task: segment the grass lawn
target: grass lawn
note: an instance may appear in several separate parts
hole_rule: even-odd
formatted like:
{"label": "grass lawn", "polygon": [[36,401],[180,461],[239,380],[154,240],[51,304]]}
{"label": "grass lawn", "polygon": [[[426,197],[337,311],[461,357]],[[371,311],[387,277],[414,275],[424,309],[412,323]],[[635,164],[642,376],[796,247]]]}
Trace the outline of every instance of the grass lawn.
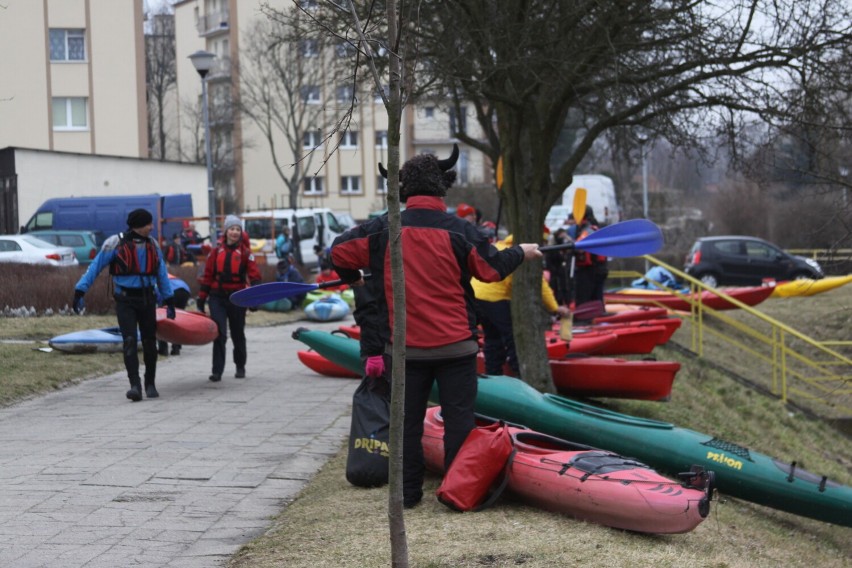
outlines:
{"label": "grass lawn", "polygon": [[[404,513],[411,565],[423,568],[476,567],[546,567],[594,563],[601,566],[724,567],[778,566],[839,567],[852,565],[852,529],[830,525],[720,495],[706,520],[693,533],[653,537],[611,529],[531,507],[505,496],[493,508],[479,513],[455,514],[433,498],[440,479],[429,475],[423,504]],[[663,420],[738,443],[788,462],[796,459],[800,466],[845,484],[852,484],[852,441],[826,423],[796,411],[737,382],[706,363],[666,346],[655,350],[656,359],[682,362],[670,403],[609,401],[606,406],[618,411]],[[345,451],[329,462],[294,503],[285,504],[267,534],[244,546],[230,561],[230,568],[297,567],[366,567],[390,565],[386,488],[365,490],[351,486],[344,479]],[[122,368],[121,355],[64,356],[34,351],[46,338],[80,328],[80,319],[72,316],[0,319],[0,339],[26,342],[0,342],[3,379],[0,383],[0,405]],[[770,300],[760,307],[769,314],[822,340],[849,339],[848,322],[852,306],[852,285],[826,294],[802,299]],[[114,316],[86,316],[86,327],[114,327]],[[269,325],[281,319],[258,312],[250,320],[250,325]],[[690,344],[684,328],[675,335],[675,342]]]}

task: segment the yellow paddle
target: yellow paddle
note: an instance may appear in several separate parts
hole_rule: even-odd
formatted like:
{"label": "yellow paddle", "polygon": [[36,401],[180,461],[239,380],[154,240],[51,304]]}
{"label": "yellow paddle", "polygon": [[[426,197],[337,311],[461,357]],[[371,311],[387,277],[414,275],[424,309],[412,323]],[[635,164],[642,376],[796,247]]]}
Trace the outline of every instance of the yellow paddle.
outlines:
{"label": "yellow paddle", "polygon": [[587,191],[585,188],[577,188],[573,200],[573,214],[575,221],[578,226],[581,225],[584,219],[586,209]]}
{"label": "yellow paddle", "polygon": [[[587,190],[583,188],[577,188],[574,195],[573,202],[573,216],[579,232],[579,227],[582,223],[585,215],[587,194]],[[568,316],[562,319],[560,330],[560,336],[563,340],[570,341],[572,336],[573,320],[573,313],[569,312]],[[575,256],[571,254],[570,272],[569,277],[573,285],[575,265]]]}

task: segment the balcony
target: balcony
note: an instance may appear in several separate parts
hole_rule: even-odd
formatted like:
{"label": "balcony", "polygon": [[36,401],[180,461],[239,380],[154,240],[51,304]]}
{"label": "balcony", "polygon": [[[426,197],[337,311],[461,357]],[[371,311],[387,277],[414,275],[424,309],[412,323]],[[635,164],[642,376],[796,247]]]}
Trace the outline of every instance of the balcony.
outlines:
{"label": "balcony", "polygon": [[222,11],[213,12],[199,16],[197,20],[196,25],[200,37],[207,37],[229,31],[229,10],[220,10]]}

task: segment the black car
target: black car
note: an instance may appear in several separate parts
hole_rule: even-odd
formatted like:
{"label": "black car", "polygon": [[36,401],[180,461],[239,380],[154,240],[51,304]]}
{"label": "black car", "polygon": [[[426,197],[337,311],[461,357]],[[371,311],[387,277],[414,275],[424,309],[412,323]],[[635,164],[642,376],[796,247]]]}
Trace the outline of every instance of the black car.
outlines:
{"label": "black car", "polygon": [[684,272],[712,287],[723,285],[761,285],[766,278],[781,281],[803,278],[820,279],[824,276],[823,270],[815,260],[788,254],[775,245],[762,239],[745,236],[717,236],[700,238],[695,242],[686,258]]}

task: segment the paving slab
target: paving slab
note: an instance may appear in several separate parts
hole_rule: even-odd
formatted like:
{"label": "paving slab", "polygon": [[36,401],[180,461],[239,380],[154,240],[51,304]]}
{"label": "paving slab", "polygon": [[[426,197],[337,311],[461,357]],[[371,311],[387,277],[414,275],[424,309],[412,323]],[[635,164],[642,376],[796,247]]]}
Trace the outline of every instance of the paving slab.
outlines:
{"label": "paving slab", "polygon": [[242,544],[263,533],[271,525],[271,517],[292,501],[322,466],[340,449],[348,433],[352,399],[358,380],[321,377],[299,363],[295,352],[306,347],[290,337],[297,327],[331,330],[350,319],[334,323],[295,322],[271,327],[248,327],[247,379],[235,379],[228,345],[228,364],[221,383],[209,383],[213,346],[184,346],[180,356],[160,357],[157,384],[161,398],[132,403],[123,395],[129,386],[124,372],[97,378],[0,410],[0,566],[51,568],[148,567],[186,568],[223,566]]}

